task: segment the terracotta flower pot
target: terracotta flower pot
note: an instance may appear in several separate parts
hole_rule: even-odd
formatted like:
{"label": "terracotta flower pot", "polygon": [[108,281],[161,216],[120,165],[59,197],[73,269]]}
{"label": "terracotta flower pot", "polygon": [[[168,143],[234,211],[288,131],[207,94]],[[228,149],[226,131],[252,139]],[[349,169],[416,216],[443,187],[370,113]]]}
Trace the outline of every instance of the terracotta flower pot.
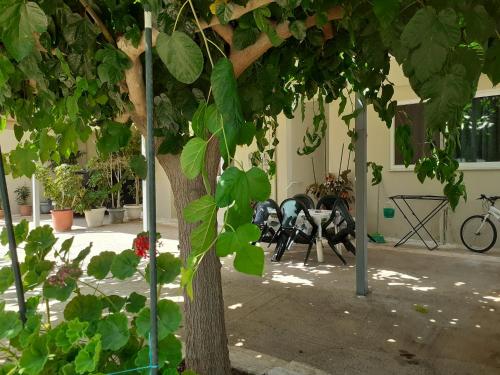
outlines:
{"label": "terracotta flower pot", "polygon": [[3,219],[4,217],[4,212],[1,208],[0,210],[0,219]]}
{"label": "terracotta flower pot", "polygon": [[20,205],[19,207],[20,215],[23,216],[31,216],[32,214],[32,206],[30,205]]}
{"label": "terracotta flower pot", "polygon": [[52,210],[51,213],[53,226],[56,232],[63,232],[70,231],[72,227],[73,223],[73,210],[69,209],[65,210]]}

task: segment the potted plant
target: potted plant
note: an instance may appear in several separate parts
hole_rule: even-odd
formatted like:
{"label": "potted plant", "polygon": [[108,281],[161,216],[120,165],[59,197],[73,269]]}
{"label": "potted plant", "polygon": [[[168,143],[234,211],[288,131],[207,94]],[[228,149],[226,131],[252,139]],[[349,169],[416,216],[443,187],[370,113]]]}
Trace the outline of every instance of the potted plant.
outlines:
{"label": "potted plant", "polygon": [[107,210],[110,216],[110,223],[112,224],[123,223],[125,210],[121,205],[122,203],[122,187],[127,175],[127,167],[126,158],[122,155],[118,153],[113,153],[108,156],[108,158],[99,162],[99,166],[104,176],[109,194],[110,198],[110,206]]}
{"label": "potted plant", "polygon": [[76,213],[84,214],[88,228],[98,227],[103,225],[106,208],[104,206],[104,202],[108,196],[108,192],[106,188],[106,181],[105,177],[100,169],[93,169],[88,172],[88,177],[84,185],[83,192],[79,203],[75,209]]}
{"label": "potted plant", "polygon": [[54,207],[51,213],[53,226],[56,231],[62,232],[71,230],[73,223],[74,210],[79,204],[84,192],[82,187],[83,177],[82,178],[80,167],[76,165],[71,165],[63,164],[56,167],[52,170],[46,167],[38,166],[36,172],[36,178],[44,185],[44,194],[47,198],[51,199]]}
{"label": "potted plant", "polygon": [[31,195],[30,189],[27,186],[23,185],[14,190],[16,197],[16,201],[19,207],[20,215],[23,216],[31,216],[32,214],[32,205],[31,205],[27,202]]}
{"label": "potted plant", "polygon": [[342,171],[337,177],[333,173],[329,173],[325,178],[325,181],[320,184],[316,183],[309,185],[306,190],[306,193],[312,195],[318,199],[326,195],[334,195],[344,199],[348,203],[352,203],[354,200],[352,182],[349,177],[350,169]]}
{"label": "potted plant", "polygon": [[43,214],[49,214],[51,209],[52,209],[52,205],[50,200],[45,200],[47,201],[41,201],[40,204],[40,213]]}
{"label": "potted plant", "polygon": [[142,211],[141,196],[141,180],[146,177],[146,169],[145,160],[141,153],[141,138],[139,132],[134,129],[131,140],[127,146],[123,151],[123,155],[127,158],[128,168],[128,175],[132,177],[134,183],[129,185],[129,191],[135,199],[133,204],[125,204],[124,207],[129,221],[140,219]]}

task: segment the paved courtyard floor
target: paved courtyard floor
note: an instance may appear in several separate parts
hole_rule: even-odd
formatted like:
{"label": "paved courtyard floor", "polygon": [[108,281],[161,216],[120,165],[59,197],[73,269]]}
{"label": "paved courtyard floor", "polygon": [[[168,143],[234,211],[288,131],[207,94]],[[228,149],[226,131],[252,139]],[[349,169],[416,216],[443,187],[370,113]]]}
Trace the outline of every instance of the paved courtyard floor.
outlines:
{"label": "paved courtyard floor", "polygon": [[[414,374],[459,375],[500,374],[500,250],[496,249],[485,255],[473,254],[462,249],[449,247],[431,252],[419,247],[406,247],[395,249],[390,244],[369,246],[369,282],[371,293],[366,297],[355,297],[355,279],[354,256],[346,255],[349,265],[344,267],[325,245],[325,263],[317,263],[315,253],[311,257],[308,267],[302,265],[306,249],[298,245],[285,255],[280,263],[270,263],[271,249],[267,250],[265,276],[261,278],[246,276],[233,270],[231,256],[223,260],[223,282],[227,327],[230,345],[249,349],[289,361],[303,362],[332,374]],[[76,236],[72,251],[76,253],[93,241],[93,255],[105,250],[120,251],[130,247],[134,235],[142,230],[140,222],[86,229],[82,219],[76,219],[75,230],[59,237]],[[177,252],[177,228],[174,224],[158,226],[162,235],[163,251]],[[107,283],[101,288],[116,294],[127,294],[134,290],[146,290],[147,285],[138,279],[135,283]],[[182,304],[181,291],[176,283],[164,288],[164,295]],[[14,308],[15,295],[11,291],[7,295],[7,304]],[[8,264],[8,260],[2,257],[7,249],[0,247],[0,266]],[[55,304],[54,309],[60,311],[62,306]]]}

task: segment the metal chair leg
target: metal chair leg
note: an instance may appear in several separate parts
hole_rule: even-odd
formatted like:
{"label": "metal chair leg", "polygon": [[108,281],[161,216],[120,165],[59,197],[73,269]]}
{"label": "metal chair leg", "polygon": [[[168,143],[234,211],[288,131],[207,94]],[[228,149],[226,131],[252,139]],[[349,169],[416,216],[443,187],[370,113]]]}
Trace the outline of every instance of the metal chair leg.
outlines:
{"label": "metal chair leg", "polygon": [[338,252],[334,244],[333,246],[332,244],[329,240],[329,244],[332,250],[342,262],[345,265],[347,265],[347,263],[343,256]]}
{"label": "metal chair leg", "polygon": [[307,263],[308,259],[310,255],[311,250],[314,243],[315,242],[311,242],[309,245],[306,255],[304,262],[304,267]]}

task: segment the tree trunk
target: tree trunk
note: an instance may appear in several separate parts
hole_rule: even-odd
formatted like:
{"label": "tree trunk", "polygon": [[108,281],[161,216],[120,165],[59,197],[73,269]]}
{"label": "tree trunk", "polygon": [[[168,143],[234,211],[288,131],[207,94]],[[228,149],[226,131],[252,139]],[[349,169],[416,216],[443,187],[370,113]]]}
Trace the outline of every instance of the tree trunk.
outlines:
{"label": "tree trunk", "polygon": [[[194,297],[191,301],[184,291],[184,314],[185,324],[186,366],[201,375],[230,375],[231,371],[224,317],[224,306],[221,279],[221,264],[213,248],[204,257],[198,269],[193,282]],[[190,180],[183,175],[180,165],[179,155],[159,155],[158,159],[161,165],[166,171],[172,187],[179,224],[179,242],[181,258],[185,263],[191,250],[190,239],[190,234],[197,224],[186,223],[183,219],[183,210],[191,202],[203,196],[206,192],[201,178]],[[220,157],[217,142],[211,142],[207,152],[206,163],[208,175],[212,190],[215,191],[216,178]]]}

